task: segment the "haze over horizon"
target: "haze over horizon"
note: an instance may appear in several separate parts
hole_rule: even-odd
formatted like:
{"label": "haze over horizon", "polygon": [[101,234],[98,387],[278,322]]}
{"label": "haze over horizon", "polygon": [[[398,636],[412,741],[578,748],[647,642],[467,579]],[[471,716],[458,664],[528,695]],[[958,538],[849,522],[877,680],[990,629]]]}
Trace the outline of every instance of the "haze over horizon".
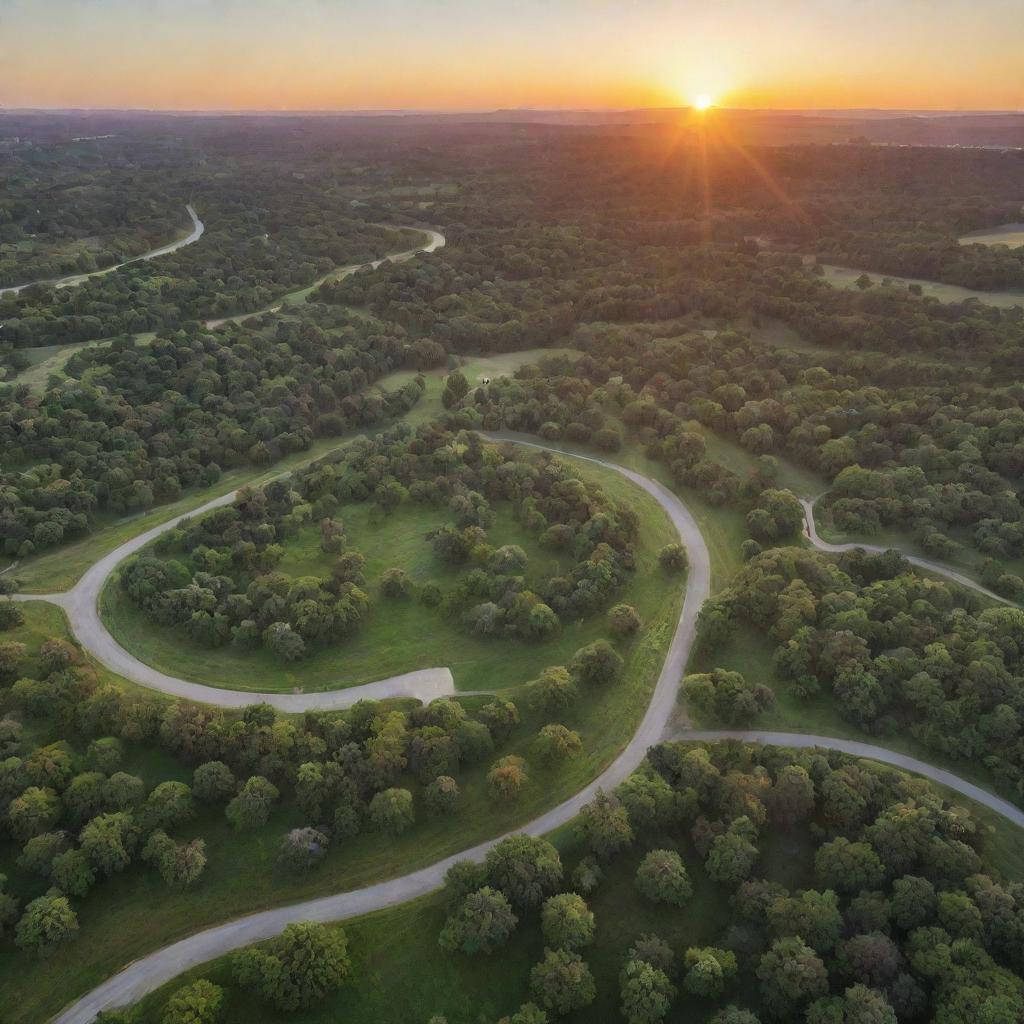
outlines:
{"label": "haze over horizon", "polygon": [[0,106],[11,108],[84,108],[194,110],[482,110],[523,107],[590,110],[680,106],[703,94],[721,106],[768,109],[1021,110],[1024,106],[1024,68],[1018,43],[1024,36],[1024,5],[1017,0],[922,0],[894,6],[881,0],[863,0],[854,6],[834,0],[780,0],[769,9],[752,0],[716,4],[642,0],[627,5],[606,0],[516,0],[501,5],[460,0],[295,0],[285,7],[270,0],[177,0],[0,0],[0,34],[9,45],[0,76]]}

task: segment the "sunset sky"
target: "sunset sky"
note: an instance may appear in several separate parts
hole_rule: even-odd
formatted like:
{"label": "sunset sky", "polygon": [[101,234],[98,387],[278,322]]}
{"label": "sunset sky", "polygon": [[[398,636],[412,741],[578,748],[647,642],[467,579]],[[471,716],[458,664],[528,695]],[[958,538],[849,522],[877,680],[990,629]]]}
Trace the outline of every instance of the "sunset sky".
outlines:
{"label": "sunset sky", "polygon": [[0,106],[286,109],[486,109],[519,106],[587,108],[681,105],[702,92],[725,106],[791,108],[863,107],[1024,110],[1024,0],[539,0],[44,0],[0,0]]}

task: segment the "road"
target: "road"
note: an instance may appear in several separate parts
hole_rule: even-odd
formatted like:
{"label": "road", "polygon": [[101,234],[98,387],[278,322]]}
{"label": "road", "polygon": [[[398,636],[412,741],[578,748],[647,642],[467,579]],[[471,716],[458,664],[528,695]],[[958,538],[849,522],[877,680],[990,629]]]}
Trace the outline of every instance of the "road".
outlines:
{"label": "road", "polygon": [[[55,1024],[87,1024],[102,1010],[133,1003],[182,972],[225,953],[278,934],[290,923],[302,921],[339,921],[402,903],[439,888],[450,865],[461,859],[481,860],[502,837],[497,837],[413,873],[358,890],[316,899],[251,915],[196,934],[134,962],[60,1014]],[[697,613],[710,592],[710,556],[694,517],[678,498],[660,484],[630,470],[601,459],[576,456],[618,472],[654,497],[670,517],[688,551],[690,564],[684,602],[672,641],[650,702],[638,730],[612,764],[579,793],[516,831],[538,836],[572,820],[600,789],[613,789],[640,764],[650,746],[660,741],[676,703],[678,682],[685,669],[694,638]],[[544,446],[513,441],[536,449]]]}
{"label": "road", "polygon": [[[291,296],[304,294],[328,280],[340,280],[360,270],[377,268],[385,262],[397,263],[406,261],[421,253],[431,253],[444,246],[446,242],[444,235],[434,229],[424,228],[408,228],[421,232],[426,236],[426,240],[422,245],[367,263],[354,264],[338,267],[316,280],[310,286],[290,295],[286,295],[274,305],[255,311],[234,316],[212,319],[205,321],[206,328],[213,329],[227,323],[241,323],[247,320],[267,314],[279,312],[283,306],[292,304]],[[394,228],[394,225],[381,225]]]}
{"label": "road", "polygon": [[[1017,607],[1015,603],[999,595],[963,574],[939,562],[901,552],[910,563],[918,567],[943,576],[962,586],[1008,606]],[[804,533],[814,547],[825,552],[838,553],[858,549],[878,553],[882,553],[892,549],[876,545],[860,543],[831,543],[823,540],[817,532],[814,518],[813,501],[805,498],[800,498],[805,514]]]}
{"label": "road", "polygon": [[[651,700],[639,728],[613,763],[578,794],[515,831],[540,836],[572,820],[600,789],[612,790],[641,763],[649,747],[664,739],[707,741],[730,739],[795,747],[824,747],[890,764],[932,779],[993,810],[1018,826],[1024,826],[1024,811],[950,773],[912,758],[865,743],[815,735],[751,731],[707,731],[673,727],[670,723],[677,704],[678,683],[686,667],[695,636],[697,614],[710,593],[710,555],[696,522],[678,497],[657,482],[604,459],[549,448],[533,442],[490,437],[496,440],[582,459],[617,472],[654,497],[669,516],[688,552],[690,562],[682,611]],[[406,902],[439,888],[449,867],[458,860],[481,860],[503,835],[446,858],[426,868],[367,887],[257,913],[202,931],[139,959],[56,1016],[54,1024],[87,1024],[102,1010],[132,1004],[185,971],[224,954],[279,934],[288,924],[303,921],[341,921]]]}
{"label": "road", "polygon": [[204,232],[205,226],[190,203],[186,207],[193,224],[192,230],[187,236],[117,264],[90,273],[71,275],[62,278],[38,280],[0,289],[0,297],[9,294],[16,294],[34,285],[45,284],[57,288],[74,287],[93,277],[102,276],[134,263],[152,259],[173,252],[198,240]]}

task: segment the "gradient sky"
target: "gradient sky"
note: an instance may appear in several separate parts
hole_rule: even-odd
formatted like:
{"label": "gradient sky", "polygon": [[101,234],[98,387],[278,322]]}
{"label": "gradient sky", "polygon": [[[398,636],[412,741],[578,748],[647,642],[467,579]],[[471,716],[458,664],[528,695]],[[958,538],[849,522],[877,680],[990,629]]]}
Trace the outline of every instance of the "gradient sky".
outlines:
{"label": "gradient sky", "polygon": [[703,92],[727,106],[811,108],[863,107],[1024,110],[1024,0],[391,0],[0,0],[0,106],[300,109],[676,106]]}

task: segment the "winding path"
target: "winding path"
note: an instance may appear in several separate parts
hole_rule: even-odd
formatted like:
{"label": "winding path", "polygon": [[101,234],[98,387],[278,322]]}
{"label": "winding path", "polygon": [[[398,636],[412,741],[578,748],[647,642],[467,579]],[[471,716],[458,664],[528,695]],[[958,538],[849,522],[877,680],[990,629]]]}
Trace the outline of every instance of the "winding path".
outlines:
{"label": "winding path", "polygon": [[[238,490],[225,494],[134,537],[92,565],[73,588],[63,593],[16,595],[16,599],[24,601],[39,600],[58,605],[65,611],[71,629],[81,646],[113,671],[143,686],[174,696],[226,708],[240,708],[256,703],[267,703],[286,713],[300,713],[310,710],[337,710],[349,707],[361,699],[413,698],[426,702],[456,693],[454,680],[449,667],[427,668],[392,676],[366,684],[336,690],[293,693],[260,692],[217,688],[168,675],[146,664],[123,648],[109,632],[99,614],[99,597],[107,580],[118,564],[185,519],[195,517],[232,502]],[[345,276],[365,267],[377,267],[386,261],[403,262],[420,253],[432,252],[445,244],[445,237],[435,230],[415,228],[427,237],[422,245],[372,262],[335,269],[328,277]],[[171,251],[169,246],[139,259]],[[196,220],[200,234],[203,225]]]}
{"label": "winding path", "polygon": [[[900,552],[907,561],[918,567],[943,576],[960,585],[998,602],[1013,607],[1017,607],[1016,603],[1001,596],[958,571],[952,569],[942,563],[918,556]],[[805,513],[804,533],[814,547],[825,552],[838,553],[859,549],[875,553],[881,553],[894,549],[881,546],[855,542],[843,543],[833,543],[823,540],[816,530],[814,514],[813,501],[805,498],[799,498]]]}
{"label": "winding path", "polygon": [[48,285],[58,288],[75,287],[93,277],[102,276],[134,263],[148,260],[171,253],[198,240],[204,232],[205,228],[191,204],[187,204],[186,209],[192,221],[193,226],[191,231],[187,236],[117,264],[88,273],[65,276],[60,278],[44,279],[24,283],[20,285],[0,288],[0,297],[9,294],[16,294],[35,285]]}
{"label": "winding path", "polygon": [[[589,461],[621,474],[655,498],[670,517],[689,553],[690,564],[683,608],[651,700],[639,728],[613,763],[579,793],[516,831],[539,836],[571,821],[600,789],[613,789],[639,765],[650,746],[666,738],[690,741],[714,741],[730,739],[792,747],[824,747],[889,764],[934,780],[1001,814],[1015,825],[1024,826],[1024,811],[950,773],[913,758],[864,743],[808,734],[752,731],[710,731],[671,727],[670,721],[676,707],[677,684],[685,669],[694,639],[698,611],[710,592],[710,555],[696,522],[678,497],[660,484],[631,470],[599,458],[562,451],[527,441],[491,438]],[[279,934],[288,924],[303,921],[330,922],[344,920],[406,902],[439,888],[449,867],[458,860],[481,860],[504,835],[457,853],[423,869],[367,887],[253,914],[192,935],[134,962],[57,1016],[54,1024],[87,1024],[102,1010],[132,1004],[181,973],[224,954]]]}
{"label": "winding path", "polygon": [[[338,267],[314,281],[310,286],[285,296],[274,305],[252,312],[227,317],[205,320],[205,328],[213,329],[228,323],[241,323],[259,316],[278,312],[285,306],[294,304],[294,296],[307,294],[311,290],[329,280],[340,280],[360,270],[375,269],[387,262],[395,263],[404,262],[421,253],[430,253],[444,246],[446,242],[444,235],[434,229],[417,227],[407,229],[418,231],[426,236],[426,240],[422,245],[366,263],[353,264]],[[382,225],[400,230],[403,226]]]}
{"label": "winding path", "polygon": [[[200,932],[134,962],[57,1016],[55,1024],[88,1024],[102,1010],[133,1003],[182,972],[218,956],[280,933],[288,924],[303,921],[338,921],[393,906],[433,891],[443,883],[445,873],[456,860],[480,860],[504,835],[460,852],[423,869],[372,886],[258,913]],[[677,685],[687,663],[695,633],[697,613],[710,592],[710,555],[695,520],[680,499],[661,485],[626,468],[596,458],[576,456],[619,473],[653,496],[668,514],[688,550],[690,562],[684,602],[672,641],[650,702],[639,728],[613,763],[578,794],[514,832],[541,835],[572,820],[600,788],[611,789],[619,784],[640,764],[650,746],[660,741],[676,704]],[[545,446],[516,441],[512,442],[534,448]]]}

